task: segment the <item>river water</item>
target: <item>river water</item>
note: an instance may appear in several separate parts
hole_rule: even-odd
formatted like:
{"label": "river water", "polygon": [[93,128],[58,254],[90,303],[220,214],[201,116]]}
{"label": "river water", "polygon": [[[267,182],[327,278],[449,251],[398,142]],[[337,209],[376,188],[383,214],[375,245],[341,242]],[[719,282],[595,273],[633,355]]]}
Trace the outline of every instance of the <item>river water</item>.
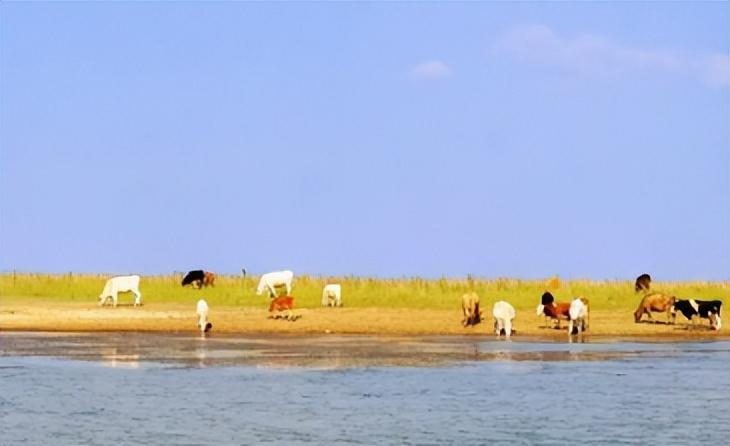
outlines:
{"label": "river water", "polygon": [[659,445],[730,444],[730,342],[633,342],[565,343],[530,340],[506,342],[487,337],[268,336],[255,337],[170,335],[133,333],[68,334],[2,332],[0,336],[0,445],[109,445],[116,444],[181,445],[315,444],[420,445],[534,444],[557,445],[655,444]]}

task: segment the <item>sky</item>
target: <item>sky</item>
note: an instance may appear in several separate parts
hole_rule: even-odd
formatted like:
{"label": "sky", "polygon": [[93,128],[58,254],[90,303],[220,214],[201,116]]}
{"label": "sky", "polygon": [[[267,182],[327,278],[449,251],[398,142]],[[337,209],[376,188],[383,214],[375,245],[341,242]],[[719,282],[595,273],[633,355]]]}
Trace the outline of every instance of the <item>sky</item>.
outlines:
{"label": "sky", "polygon": [[656,280],[730,280],[730,8],[726,2],[251,2],[1,2],[0,7],[0,271],[164,274],[198,268],[232,274],[244,267],[253,274],[286,268],[300,274],[393,277],[478,277],[630,279],[647,272]]}

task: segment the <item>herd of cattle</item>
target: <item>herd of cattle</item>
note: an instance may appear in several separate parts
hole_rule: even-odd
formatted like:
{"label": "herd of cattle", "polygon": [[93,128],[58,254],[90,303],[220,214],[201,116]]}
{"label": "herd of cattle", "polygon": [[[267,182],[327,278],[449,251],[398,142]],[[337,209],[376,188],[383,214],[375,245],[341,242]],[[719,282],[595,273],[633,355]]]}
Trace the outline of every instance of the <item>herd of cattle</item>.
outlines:
{"label": "herd of cattle", "polygon": [[[645,293],[637,309],[634,313],[634,320],[638,324],[645,313],[652,322],[651,312],[665,312],[667,316],[667,324],[674,324],[676,320],[676,314],[678,310],[694,327],[700,319],[709,319],[710,328],[718,331],[721,327],[721,312],[722,302],[718,300],[707,301],[691,299],[677,299],[677,297],[650,290],[651,278],[648,274],[643,274],[635,280],[635,293]],[[546,319],[546,324],[553,323],[559,330],[561,321],[568,321],[568,335],[578,335],[588,329],[590,320],[589,301],[582,297],[575,298],[570,302],[556,302],[552,294],[546,291],[541,298],[541,302],[537,307],[537,315],[544,315]],[[510,336],[512,332],[512,320],[515,316],[515,310],[508,302],[498,301],[493,305],[493,313],[495,334]],[[482,314],[479,308],[479,298],[476,293],[470,292],[462,296],[463,326],[469,326],[480,322]]]}
{"label": "herd of cattle", "polygon": [[[679,299],[675,296],[651,291],[651,277],[647,274],[643,274],[635,280],[635,292],[644,294],[634,314],[635,323],[640,322],[643,316],[647,315],[648,320],[653,321],[651,313],[655,312],[666,313],[667,323],[675,324],[677,310],[694,326],[700,319],[708,319],[711,328],[718,331],[721,327],[721,312],[722,302],[718,300],[707,301],[691,299]],[[561,321],[568,321],[568,335],[579,335],[589,328],[590,316],[590,304],[587,298],[578,297],[569,302],[556,302],[554,296],[547,290],[541,297],[540,303],[537,307],[537,315],[545,316],[547,325],[552,323],[555,328],[560,328]],[[269,317],[297,320],[293,313],[294,299],[291,295],[293,276],[292,270],[269,272],[260,277],[255,293],[260,296],[265,290],[270,298]],[[142,296],[139,289],[140,275],[111,277],[106,283],[99,297],[100,307],[110,300],[116,307],[118,303],[118,294],[122,292],[130,292],[135,295],[134,306],[140,306]],[[514,333],[513,324],[516,314],[514,307],[507,302],[501,300],[494,303],[492,310],[495,334],[509,337]],[[483,318],[478,295],[473,291],[462,295],[463,327],[477,325]],[[180,285],[198,288],[215,285],[215,273],[200,270],[189,271],[183,278]],[[322,293],[321,306],[342,306],[342,293],[341,284],[325,284]],[[209,309],[206,301],[202,299],[197,303],[198,325],[202,333],[209,331],[213,326],[208,320]],[[278,295],[277,288],[283,288],[286,293],[282,296]],[[242,273],[245,277],[246,272],[243,268]]]}

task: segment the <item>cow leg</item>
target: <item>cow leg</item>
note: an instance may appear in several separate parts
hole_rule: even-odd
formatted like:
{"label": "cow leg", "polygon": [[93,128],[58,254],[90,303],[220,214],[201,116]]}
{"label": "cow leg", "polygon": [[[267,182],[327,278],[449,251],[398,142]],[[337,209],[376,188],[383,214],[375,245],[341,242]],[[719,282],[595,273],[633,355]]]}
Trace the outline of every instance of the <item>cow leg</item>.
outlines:
{"label": "cow leg", "polygon": [[141,306],[141,293],[138,291],[134,290],[133,292],[135,296],[134,306]]}

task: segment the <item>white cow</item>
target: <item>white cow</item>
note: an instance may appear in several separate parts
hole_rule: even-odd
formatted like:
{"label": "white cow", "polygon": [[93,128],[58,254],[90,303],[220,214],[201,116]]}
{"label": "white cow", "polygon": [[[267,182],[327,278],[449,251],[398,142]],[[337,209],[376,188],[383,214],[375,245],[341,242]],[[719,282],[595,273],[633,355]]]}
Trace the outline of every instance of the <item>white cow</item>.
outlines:
{"label": "white cow", "polygon": [[118,293],[123,292],[131,292],[135,295],[134,306],[138,306],[141,305],[141,294],[139,290],[140,275],[130,275],[128,276],[118,276],[108,279],[101,294],[99,296],[99,305],[101,306],[105,304],[107,300],[111,298],[113,302],[113,306],[116,307],[118,303]]}
{"label": "white cow", "polygon": [[573,334],[574,327],[576,328],[577,334],[580,334],[588,328],[589,309],[588,300],[581,298],[576,298],[571,302],[569,310],[570,321],[569,322],[568,331],[569,335]]}
{"label": "white cow", "polygon": [[323,290],[321,302],[322,306],[342,306],[341,297],[341,284],[326,284]]}
{"label": "white cow", "polygon": [[504,301],[497,301],[493,307],[494,325],[495,333],[498,337],[504,330],[505,335],[509,338],[512,332],[512,321],[515,317],[515,309],[508,303]]}
{"label": "white cow", "polygon": [[257,295],[261,295],[265,288],[268,289],[270,297],[277,297],[276,288],[278,286],[285,286],[286,290],[286,295],[291,295],[293,272],[288,270],[284,271],[280,271],[270,272],[262,275],[258,284],[256,292]]}
{"label": "white cow", "polygon": [[208,331],[212,328],[212,324],[208,323],[208,318],[209,308],[207,303],[204,299],[200,299],[197,304],[198,326],[203,334]]}

